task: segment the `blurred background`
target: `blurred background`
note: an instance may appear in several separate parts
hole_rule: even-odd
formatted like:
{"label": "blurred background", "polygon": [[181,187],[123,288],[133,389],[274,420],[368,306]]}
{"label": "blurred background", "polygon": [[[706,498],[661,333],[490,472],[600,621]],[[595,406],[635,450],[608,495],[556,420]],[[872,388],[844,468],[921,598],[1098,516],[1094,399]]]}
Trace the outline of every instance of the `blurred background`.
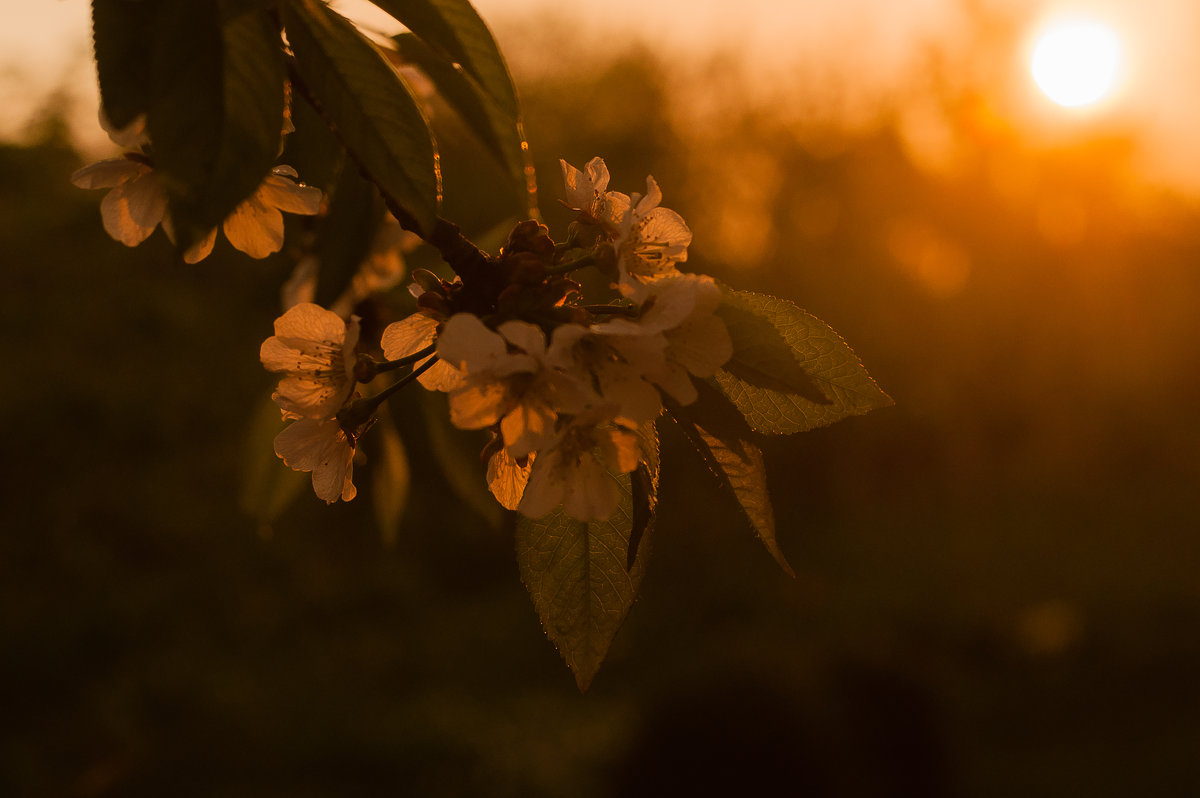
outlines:
{"label": "blurred background", "polygon": [[[394,408],[413,469],[411,500],[389,544],[376,521],[367,466],[356,502],[328,507],[305,495],[270,519],[245,510],[248,441],[271,381],[256,357],[277,313],[287,259],[249,260],[225,246],[197,266],[180,264],[161,234],[129,251],[104,235],[94,193],[72,187],[70,172],[112,149],[97,126],[86,2],[2,3],[0,43],[0,339],[13,360],[0,395],[7,462],[0,488],[0,793],[17,796],[698,795],[927,796],[1194,795],[1200,792],[1200,510],[1200,205],[1198,7],[1186,1],[1043,3],[930,0],[915,3],[617,2],[570,8],[529,0],[477,0],[515,71],[551,234],[565,233],[557,160],[607,159],[614,189],[637,192],[651,172],[695,233],[688,268],[792,300],[835,327],[897,405],[803,435],[764,441],[782,545],[799,576],[787,579],[668,426],[654,557],[638,602],[585,697],[544,636],[519,578],[505,521],[461,498],[470,469],[446,476],[428,462],[439,433],[409,398]],[[450,113],[434,106],[446,174],[446,215],[481,238],[514,218],[499,169],[467,141]],[[1032,74],[1042,37],[1069,16],[1068,46],[1045,57],[1072,67]]]}

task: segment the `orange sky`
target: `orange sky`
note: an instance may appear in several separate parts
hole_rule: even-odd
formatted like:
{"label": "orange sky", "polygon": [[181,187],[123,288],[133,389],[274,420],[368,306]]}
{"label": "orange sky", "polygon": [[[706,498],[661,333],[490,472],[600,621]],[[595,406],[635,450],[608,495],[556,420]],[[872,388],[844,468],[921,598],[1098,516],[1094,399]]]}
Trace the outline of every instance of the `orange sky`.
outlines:
{"label": "orange sky", "polygon": [[[820,75],[853,95],[855,103],[867,107],[898,89],[930,41],[953,47],[964,20],[960,0],[839,0],[836,4],[819,0],[607,0],[603,3],[563,3],[552,0],[476,0],[475,5],[496,31],[517,71],[537,68],[563,56],[569,63],[579,44],[615,47],[628,39],[642,38],[686,65],[688,53],[726,51],[748,60],[754,73],[768,77],[759,86],[795,79],[796,74]],[[1200,3],[1189,0],[983,0],[1017,15],[1031,31],[1039,18],[1061,7],[1098,15],[1122,36],[1130,60],[1121,96],[1101,108],[1073,113],[1050,107],[1024,75],[1026,52],[1013,52],[1011,67],[1028,94],[1005,100],[1029,130],[1063,136],[1104,127],[1135,129],[1144,137],[1147,173],[1160,180],[1200,191],[1200,149],[1192,132],[1200,126],[1200,58]],[[96,97],[90,61],[89,0],[0,0],[0,117],[0,136],[13,137],[50,86],[66,84],[79,101],[81,120],[93,118]],[[563,34],[553,50],[521,51],[518,40],[531,15],[555,15]],[[85,145],[103,146],[98,131],[84,120],[80,126]]]}

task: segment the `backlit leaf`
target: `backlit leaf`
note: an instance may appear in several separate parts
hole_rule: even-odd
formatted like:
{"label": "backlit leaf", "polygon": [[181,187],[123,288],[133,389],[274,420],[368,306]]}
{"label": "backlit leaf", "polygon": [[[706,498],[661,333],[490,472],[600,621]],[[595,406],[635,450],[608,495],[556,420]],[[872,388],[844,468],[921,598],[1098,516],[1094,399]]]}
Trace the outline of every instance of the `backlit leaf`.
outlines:
{"label": "backlit leaf", "polygon": [[92,11],[94,50],[103,107],[110,122],[118,129],[125,128],[138,116],[149,109],[153,97],[149,79],[152,51],[155,40],[153,33],[163,0],[132,2],[128,0],[93,0]]}
{"label": "backlit leaf", "polygon": [[727,325],[734,347],[734,356],[714,377],[722,392],[734,403],[754,430],[767,433],[788,434],[824,426],[844,418],[893,404],[892,399],[880,390],[851,349],[828,325],[786,300],[762,294],[723,288],[723,300],[717,312]]}
{"label": "backlit leaf", "polygon": [[773,508],[768,494],[765,464],[761,450],[752,439],[750,430],[735,408],[709,383],[697,383],[700,399],[688,406],[671,408],[670,413],[701,456],[722,487],[730,491],[769,553],[789,576],[796,576],[777,543]]}
{"label": "backlit leaf", "polygon": [[586,690],[604,660],[612,640],[631,607],[644,574],[649,551],[645,533],[632,569],[626,567],[633,519],[633,502],[629,475],[612,476],[621,490],[621,503],[612,517],[605,521],[587,523],[568,517],[561,508],[540,520],[519,516],[516,528],[516,550],[521,577],[529,591],[546,634],[572,670],[580,690]]}
{"label": "backlit leaf", "polygon": [[367,172],[393,207],[407,217],[401,221],[426,236],[433,229],[440,199],[440,178],[433,141],[426,120],[406,83],[373,44],[347,20],[316,0],[296,0],[284,6],[287,35],[295,55],[295,65],[307,96],[331,123],[353,159]]}
{"label": "backlit leaf", "polygon": [[653,523],[657,511],[660,463],[659,450],[659,438],[655,421],[650,421],[641,426],[638,432],[641,455],[638,466],[630,475],[631,485],[632,520],[626,565],[627,570],[632,570],[635,566],[642,539],[646,531]]}
{"label": "backlit leaf", "polygon": [[371,0],[374,4],[397,20],[434,49],[440,52],[453,63],[458,63],[482,88],[502,112],[512,119],[519,118],[519,108],[515,90],[506,64],[487,26],[467,0]]}
{"label": "backlit leaf", "polygon": [[519,119],[511,115],[486,93],[474,78],[461,67],[447,60],[423,40],[412,33],[397,35],[394,40],[403,61],[420,69],[433,83],[439,94],[460,117],[507,171],[519,192],[524,195],[526,188],[525,174],[528,151]]}
{"label": "backlit leaf", "polygon": [[227,4],[212,0],[165,4],[153,33],[154,46],[149,73],[153,97],[147,116],[147,128],[153,149],[154,161],[168,196],[179,246],[184,249],[223,221],[239,203],[256,190],[273,165],[279,150],[283,124],[285,72],[279,34],[267,13],[251,9],[222,13]]}

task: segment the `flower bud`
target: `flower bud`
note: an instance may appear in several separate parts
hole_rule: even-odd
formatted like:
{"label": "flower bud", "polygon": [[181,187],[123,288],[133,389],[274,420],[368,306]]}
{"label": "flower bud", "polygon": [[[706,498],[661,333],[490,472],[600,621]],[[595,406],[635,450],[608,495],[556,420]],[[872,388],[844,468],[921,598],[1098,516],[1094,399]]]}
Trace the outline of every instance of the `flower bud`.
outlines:
{"label": "flower bud", "polygon": [[414,283],[427,292],[445,293],[442,280],[435,274],[429,270],[418,268],[411,271],[411,277]]}

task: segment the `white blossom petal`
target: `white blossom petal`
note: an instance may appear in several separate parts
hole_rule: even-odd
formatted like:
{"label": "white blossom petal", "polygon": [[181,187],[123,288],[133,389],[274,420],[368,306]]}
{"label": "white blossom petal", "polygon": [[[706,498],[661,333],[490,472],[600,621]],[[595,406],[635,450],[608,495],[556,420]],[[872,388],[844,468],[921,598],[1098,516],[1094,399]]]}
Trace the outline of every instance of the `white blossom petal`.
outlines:
{"label": "white blossom petal", "polygon": [[[304,215],[314,215],[319,212],[323,195],[320,189],[313,187],[300,185],[277,172],[267,176],[256,192],[255,198],[268,207],[275,207],[282,211]],[[291,177],[295,177],[294,170],[291,170]]]}
{"label": "white blossom petal", "polygon": [[492,425],[500,420],[509,401],[508,389],[502,382],[489,381],[473,383],[469,382],[455,389],[449,396],[449,410],[452,424],[461,429],[481,429]]}
{"label": "white blossom petal", "polygon": [[89,189],[113,188],[139,175],[150,171],[150,167],[142,162],[122,157],[117,157],[96,162],[76,170],[70,177],[71,182],[79,188]]}
{"label": "white blossom petal", "polygon": [[733,345],[724,321],[714,314],[688,320],[677,329],[668,333],[671,359],[699,378],[712,377],[733,355]]}
{"label": "white blossom petal", "polygon": [[535,399],[531,401],[521,401],[501,419],[501,430],[507,451],[514,457],[523,457],[536,450],[553,437],[557,414],[554,409],[543,402]]}
{"label": "white blossom petal", "polygon": [[313,303],[301,303],[291,308],[276,320],[273,326],[275,335],[279,337],[341,344],[345,339],[347,328],[346,322],[335,314]]}
{"label": "white blossom petal", "polygon": [[580,457],[570,480],[567,484],[563,501],[564,510],[570,517],[583,521],[604,520],[612,516],[620,502],[620,494],[617,486],[604,466],[589,452]]}
{"label": "white blossom petal", "polygon": [[355,351],[360,330],[356,317],[347,322],[332,312],[311,303],[302,303],[293,307],[275,321],[275,335],[265,340],[260,348],[260,359],[266,369],[284,374],[273,397],[285,414],[321,419],[331,418],[338,412],[353,392],[356,381],[354,377]]}
{"label": "white blossom petal", "polygon": [[194,243],[184,254],[183,258],[186,263],[193,264],[202,260],[208,256],[212,251],[214,247],[217,233],[217,229],[213,228],[203,237]]}
{"label": "white blossom petal", "polygon": [[[111,237],[127,246],[137,246],[149,236],[162,220],[162,213],[165,209],[165,199],[153,175],[145,173],[111,189],[102,200],[100,206],[104,229]],[[158,209],[158,216],[153,214]]]}
{"label": "white blossom petal", "polygon": [[568,477],[562,452],[556,447],[538,454],[532,465],[526,486],[518,508],[521,513],[531,518],[541,518],[549,513],[562,503]]}
{"label": "white blossom petal", "polygon": [[501,324],[497,330],[505,340],[528,354],[540,358],[545,354],[546,348],[545,335],[541,328],[531,323],[520,321],[510,321]]}
{"label": "white blossom petal", "polygon": [[451,392],[463,384],[464,376],[462,372],[444,361],[439,360],[425,372],[418,376],[417,381],[426,389],[432,391]]}
{"label": "white blossom petal", "polygon": [[601,395],[605,401],[614,405],[618,408],[615,418],[618,422],[628,425],[636,425],[655,419],[662,412],[662,402],[658,390],[644,379],[638,371],[626,364],[613,364],[599,372],[599,376]]}
{"label": "white blossom petal", "polygon": [[352,500],[357,493],[352,481],[354,446],[335,418],[321,421],[305,418],[293,422],[275,437],[275,452],[289,467],[299,471],[311,471],[314,491],[319,498],[331,503],[340,498],[346,501]]}
{"label": "white blossom petal", "polygon": [[[385,329],[381,337],[381,345],[386,359],[395,360],[412,355],[434,343],[438,322],[425,314],[418,312],[391,324]],[[463,380],[462,372],[446,361],[440,360],[417,378],[419,383],[427,390],[448,392],[460,386]],[[429,358],[417,361],[416,366],[424,364]]]}
{"label": "white blossom petal", "polygon": [[263,258],[281,249],[284,241],[284,227],[282,215],[278,209],[265,204],[255,195],[244,201],[226,218],[222,226],[227,238],[234,247],[254,258]]}
{"label": "white blossom petal", "polygon": [[433,343],[435,337],[438,322],[430,316],[418,312],[387,326],[381,336],[381,346],[386,359],[395,360],[412,355]]}
{"label": "white blossom petal", "polygon": [[438,339],[438,356],[454,366],[468,373],[481,370],[492,363],[507,355],[507,347],[502,336],[486,327],[478,317],[469,313],[461,313],[453,315],[446,321],[441,334]]}
{"label": "white blossom petal", "polygon": [[487,471],[487,480],[490,490],[502,506],[509,510],[517,510],[528,482],[534,455],[530,455],[523,466],[505,450],[501,449],[489,459]]}
{"label": "white blossom petal", "polygon": [[609,172],[602,158],[594,157],[585,166],[586,173],[575,168],[560,158],[566,192],[565,200],[569,208],[576,210],[588,211],[595,200],[603,195],[609,181]]}

